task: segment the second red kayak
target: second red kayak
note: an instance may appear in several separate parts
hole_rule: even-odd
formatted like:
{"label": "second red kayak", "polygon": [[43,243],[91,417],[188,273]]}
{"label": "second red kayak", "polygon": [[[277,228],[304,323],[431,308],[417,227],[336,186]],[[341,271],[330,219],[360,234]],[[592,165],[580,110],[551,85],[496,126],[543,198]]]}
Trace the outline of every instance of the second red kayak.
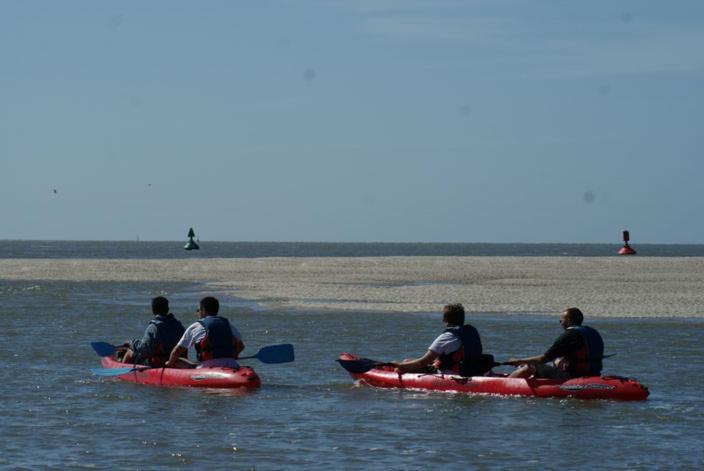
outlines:
{"label": "second red kayak", "polygon": [[[167,368],[153,368],[139,369],[139,368],[116,377],[123,381],[161,386],[213,388],[256,388],[261,386],[261,381],[258,375],[251,367],[242,366],[236,370],[229,368],[201,368],[189,369]],[[101,364],[103,368],[124,368],[133,367],[134,365],[119,362],[110,357],[101,357]]]}
{"label": "second red kayak", "polygon": [[634,379],[612,376],[601,376],[566,379],[509,378],[505,375],[465,377],[456,375],[407,373],[402,375],[394,371],[393,367],[381,364],[364,372],[355,372],[355,361],[364,362],[369,361],[347,353],[342,353],[338,360],[354,379],[365,385],[384,388],[400,388],[480,394],[512,395],[542,397],[571,397],[585,399],[610,399],[634,401],[647,399],[649,392],[647,388]]}

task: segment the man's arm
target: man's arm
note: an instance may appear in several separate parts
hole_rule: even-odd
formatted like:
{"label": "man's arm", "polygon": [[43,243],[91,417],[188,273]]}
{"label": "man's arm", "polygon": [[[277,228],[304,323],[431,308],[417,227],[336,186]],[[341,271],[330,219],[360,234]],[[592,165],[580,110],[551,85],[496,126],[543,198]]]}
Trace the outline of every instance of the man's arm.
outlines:
{"label": "man's arm", "polygon": [[234,353],[234,358],[238,358],[240,353],[244,350],[245,346],[241,339],[241,335],[236,327],[232,323],[228,321],[230,329],[232,336],[232,344],[234,349],[235,355]]}
{"label": "man's arm", "polygon": [[156,338],[157,330],[156,326],[150,323],[147,328],[146,328],[142,338],[138,340],[136,339],[131,342],[131,349],[133,353],[132,361],[142,362],[150,358],[154,351],[156,344]]}
{"label": "man's arm", "polygon": [[413,360],[407,360],[402,362],[396,363],[394,365],[399,373],[404,373],[408,372],[421,371],[426,367],[432,363],[438,356],[438,354],[430,350],[428,350],[423,356]]}
{"label": "man's arm", "polygon": [[543,354],[519,359],[511,359],[506,362],[515,366],[519,366],[524,364],[528,364],[533,365],[545,363],[549,360],[546,354]]}
{"label": "man's arm", "polygon": [[168,360],[166,363],[166,367],[175,367],[177,361],[182,355],[188,351],[188,349],[180,346],[176,345],[172,351]]}
{"label": "man's arm", "polygon": [[574,341],[575,332],[567,331],[559,336],[552,345],[544,354],[520,359],[512,359],[507,362],[517,366],[524,364],[534,365],[538,364],[542,364],[555,359],[566,355],[570,347],[570,343]]}
{"label": "man's arm", "polygon": [[244,350],[245,346],[242,340],[233,337],[233,344],[235,352],[235,358],[238,358],[240,353]]}

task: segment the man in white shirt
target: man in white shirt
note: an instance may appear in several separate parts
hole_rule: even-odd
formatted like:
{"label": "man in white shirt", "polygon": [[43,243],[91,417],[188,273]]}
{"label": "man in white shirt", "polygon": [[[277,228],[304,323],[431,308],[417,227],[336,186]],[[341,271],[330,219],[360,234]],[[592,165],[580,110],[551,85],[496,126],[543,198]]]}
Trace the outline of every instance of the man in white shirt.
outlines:
{"label": "man in white shirt", "polygon": [[475,363],[482,355],[482,347],[480,337],[477,331],[473,326],[464,323],[465,317],[464,307],[460,304],[449,304],[443,307],[443,321],[447,328],[444,332],[437,337],[428,348],[427,352],[421,357],[394,363],[399,373],[419,372],[424,373],[438,371],[457,374],[463,373],[463,362],[467,362],[467,368],[473,368]]}
{"label": "man in white shirt", "polygon": [[238,330],[225,318],[218,316],[219,306],[218,300],[213,297],[206,297],[200,300],[198,311],[200,320],[190,325],[174,348],[166,365],[172,368],[176,363],[178,358],[191,347],[195,347],[198,359],[201,363],[198,367],[226,367],[236,369],[240,367],[236,359],[245,346]]}

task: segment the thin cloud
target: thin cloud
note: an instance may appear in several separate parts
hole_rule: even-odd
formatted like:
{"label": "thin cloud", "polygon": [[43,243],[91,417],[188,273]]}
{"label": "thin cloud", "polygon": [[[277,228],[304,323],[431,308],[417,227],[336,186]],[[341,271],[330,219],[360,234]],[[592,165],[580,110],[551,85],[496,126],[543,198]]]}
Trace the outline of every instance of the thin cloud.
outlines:
{"label": "thin cloud", "polygon": [[520,63],[528,73],[534,67],[534,74],[556,76],[593,76],[704,71],[704,62],[700,53],[704,45],[704,31],[679,28],[675,29],[658,29],[645,25],[626,31],[606,28],[602,25],[582,28],[591,33],[593,37],[580,36],[563,26],[540,25],[512,18],[480,18],[472,19],[399,15],[386,17],[374,16],[368,17],[360,27],[360,33],[379,36],[398,41],[442,41],[461,44],[473,53],[473,61],[494,66],[504,64],[514,66]]}
{"label": "thin cloud", "polygon": [[676,31],[668,34],[664,32],[650,36],[625,40],[565,41],[553,41],[554,49],[563,51],[558,58],[563,66],[557,73],[564,76],[632,75],[636,74],[704,72],[704,61],[700,53],[704,46],[704,32],[692,31]]}
{"label": "thin cloud", "polygon": [[318,6],[332,7],[360,13],[396,13],[431,9],[463,7],[472,6],[497,4],[501,1],[503,3],[511,3],[517,0],[475,0],[471,1],[465,0],[317,0]]}
{"label": "thin cloud", "polygon": [[365,33],[400,39],[424,40],[431,39],[482,42],[495,41],[501,37],[501,30],[506,27],[505,23],[492,20],[472,19],[436,18],[418,17],[392,17],[388,18],[377,17],[367,19],[361,29]]}

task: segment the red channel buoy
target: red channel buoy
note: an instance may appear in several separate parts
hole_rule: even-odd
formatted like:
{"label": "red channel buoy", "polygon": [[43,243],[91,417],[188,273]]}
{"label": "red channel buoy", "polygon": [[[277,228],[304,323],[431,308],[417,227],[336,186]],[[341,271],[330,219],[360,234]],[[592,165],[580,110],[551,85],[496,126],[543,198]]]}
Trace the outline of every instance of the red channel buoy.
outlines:
{"label": "red channel buoy", "polygon": [[636,251],[630,247],[629,242],[630,238],[629,235],[629,231],[625,230],[624,232],[623,230],[623,235],[624,245],[618,252],[619,255],[635,255]]}

